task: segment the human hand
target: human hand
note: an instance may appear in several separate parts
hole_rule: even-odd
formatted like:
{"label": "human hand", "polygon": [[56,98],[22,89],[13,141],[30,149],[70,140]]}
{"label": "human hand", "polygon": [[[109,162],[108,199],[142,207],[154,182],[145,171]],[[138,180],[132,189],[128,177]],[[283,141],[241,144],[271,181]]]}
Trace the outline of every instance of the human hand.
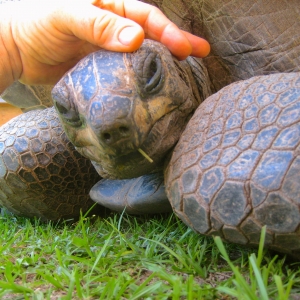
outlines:
{"label": "human hand", "polygon": [[184,59],[189,55],[203,57],[207,55],[210,48],[208,43],[204,40],[182,31],[165,17],[160,10],[147,4],[133,0],[38,0],[24,0],[22,1],[1,5],[0,16],[0,46],[0,79],[4,80],[0,86],[0,92],[15,80],[19,80],[26,84],[55,84],[65,72],[73,66],[82,58],[88,54],[100,48],[108,49],[113,51],[130,52],[138,49],[145,37],[159,41],[166,45],[174,55],[180,59]]}

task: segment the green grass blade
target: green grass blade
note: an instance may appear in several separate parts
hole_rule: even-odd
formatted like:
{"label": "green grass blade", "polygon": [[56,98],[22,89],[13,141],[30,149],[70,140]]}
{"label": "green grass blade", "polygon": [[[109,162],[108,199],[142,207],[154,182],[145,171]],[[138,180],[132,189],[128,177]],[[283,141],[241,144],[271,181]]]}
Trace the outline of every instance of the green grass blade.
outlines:
{"label": "green grass blade", "polygon": [[100,260],[103,255],[103,254],[107,248],[107,247],[110,242],[111,238],[113,234],[113,231],[106,240],[104,244],[101,249],[97,255],[97,256],[91,270],[91,273],[93,273],[93,272]]}
{"label": "green grass blade", "polygon": [[241,289],[241,294],[243,294],[251,299],[256,300],[256,296],[254,292],[251,289],[251,288],[247,282],[239,271],[237,267],[235,267],[229,258],[229,257],[224,246],[222,241],[220,237],[215,237],[214,239],[217,246],[220,251],[220,252],[226,261],[229,265],[232,270],[233,271],[236,278],[236,284],[237,288]]}
{"label": "green grass blade", "polygon": [[263,254],[265,241],[266,233],[266,226],[263,226],[261,232],[259,245],[257,258],[256,263],[257,263],[257,267],[259,268],[263,259]]}
{"label": "green grass blade", "polygon": [[4,289],[5,290],[11,290],[12,292],[19,293],[33,293],[33,290],[29,288],[13,283],[9,282],[0,281],[0,288]]}
{"label": "green grass blade", "polygon": [[157,282],[149,286],[145,286],[141,289],[138,289],[138,291],[132,294],[133,295],[129,298],[132,300],[141,299],[145,296],[154,292],[158,289],[159,289],[162,284],[161,282]]}
{"label": "green grass blade", "polygon": [[284,291],[284,288],[282,282],[281,277],[277,275],[275,275],[274,278],[275,283],[276,283],[278,294],[278,299],[283,300],[285,300],[286,299]]}
{"label": "green grass blade", "polygon": [[53,275],[52,275],[46,270],[37,270],[36,273],[38,274],[55,287],[59,289],[63,289],[64,288],[62,284],[57,280],[55,279]]}
{"label": "green grass blade", "polygon": [[252,266],[255,276],[255,278],[258,284],[260,295],[260,299],[263,300],[267,300],[269,299],[267,291],[262,277],[257,265],[258,265],[257,260],[255,256],[255,254],[252,254],[249,259],[250,262]]}
{"label": "green grass blade", "polygon": [[142,239],[152,242],[162,247],[163,248],[179,261],[182,265],[184,265],[186,269],[189,269],[188,265],[186,263],[182,258],[180,255],[179,255],[169,247],[159,241],[154,240],[152,239],[148,239],[143,237]]}

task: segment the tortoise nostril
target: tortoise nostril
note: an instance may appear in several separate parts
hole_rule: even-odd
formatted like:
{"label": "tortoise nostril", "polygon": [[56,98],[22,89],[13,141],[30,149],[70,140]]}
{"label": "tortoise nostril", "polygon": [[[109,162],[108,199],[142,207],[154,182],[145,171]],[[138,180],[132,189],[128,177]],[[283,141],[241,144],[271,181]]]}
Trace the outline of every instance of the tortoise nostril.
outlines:
{"label": "tortoise nostril", "polygon": [[127,135],[129,131],[129,128],[124,126],[120,126],[119,129],[120,134],[123,135]]}
{"label": "tortoise nostril", "polygon": [[102,130],[100,129],[99,133],[99,137],[100,139],[104,144],[112,146],[114,144],[122,141],[124,142],[131,138],[131,134],[132,134],[130,127],[131,126],[118,125],[116,124],[110,128],[106,128]]}
{"label": "tortoise nostril", "polygon": [[111,134],[109,133],[105,133],[104,132],[103,137],[107,142],[111,139]]}
{"label": "tortoise nostril", "polygon": [[98,130],[98,136],[99,138],[104,144],[112,146],[114,144],[122,141],[124,142],[131,138],[132,137],[132,133],[131,126],[130,126],[126,124],[110,124],[110,126],[105,126],[105,128],[101,127]]}

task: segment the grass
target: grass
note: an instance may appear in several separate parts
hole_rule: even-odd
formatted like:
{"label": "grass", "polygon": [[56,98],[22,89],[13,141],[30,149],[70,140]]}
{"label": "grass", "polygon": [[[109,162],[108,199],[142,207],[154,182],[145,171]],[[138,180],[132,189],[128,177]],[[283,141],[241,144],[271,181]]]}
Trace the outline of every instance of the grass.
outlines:
{"label": "grass", "polygon": [[223,244],[219,238],[214,239],[196,235],[173,215],[149,217],[137,217],[114,214],[105,219],[81,217],[78,222],[71,224],[44,224],[39,222],[3,214],[0,220],[0,299],[157,299],[300,299],[300,263],[287,263],[284,257],[277,257],[263,250],[264,233],[263,231],[259,250],[250,250],[227,244]]}

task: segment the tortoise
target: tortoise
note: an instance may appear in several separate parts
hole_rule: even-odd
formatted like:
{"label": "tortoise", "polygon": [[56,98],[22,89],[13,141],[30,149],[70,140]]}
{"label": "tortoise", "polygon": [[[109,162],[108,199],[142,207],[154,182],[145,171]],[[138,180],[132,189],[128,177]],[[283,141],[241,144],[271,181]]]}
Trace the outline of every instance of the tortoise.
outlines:
{"label": "tortoise", "polygon": [[[198,96],[192,95],[196,99],[213,92],[237,80],[251,78],[242,82],[234,83],[205,100],[189,123],[174,151],[170,163],[168,158],[157,158],[148,143],[146,149],[139,144],[127,143],[127,148],[135,148],[131,163],[134,162],[135,168],[130,168],[130,162],[122,175],[122,168],[109,168],[109,164],[98,163],[89,149],[80,151],[94,160],[94,164],[102,176],[115,177],[131,177],[162,169],[162,163],[166,162],[166,179],[167,193],[174,210],[181,219],[199,233],[218,235],[229,241],[248,245],[257,244],[261,227],[267,223],[267,243],[269,247],[299,257],[299,193],[295,176],[298,171],[297,149],[298,145],[297,108],[299,97],[299,73],[285,74],[281,72],[299,72],[299,34],[297,19],[297,6],[295,2],[289,2],[283,10],[279,1],[267,7],[257,2],[249,4],[243,3],[237,6],[237,1],[217,2],[199,1],[182,7],[195,10],[194,5],[200,5],[195,11],[200,11],[203,18],[184,19],[183,25],[192,24],[194,33],[200,28],[212,45],[212,55],[202,61],[209,67],[199,75],[199,69],[205,70],[201,62],[194,59],[189,61],[189,66],[198,65],[199,68],[189,67],[198,86]],[[88,136],[77,133],[88,116],[79,109],[85,98],[73,100],[74,90],[80,91],[82,95],[92,95],[95,85],[86,84],[87,92],[80,90],[85,79],[93,80],[93,76],[86,77],[92,65],[88,58],[66,76],[56,87],[53,93],[58,111],[71,140],[78,149],[81,138],[85,147],[87,139],[94,142],[98,138],[93,133]],[[124,193],[123,187],[126,186],[125,193],[135,199],[142,194],[147,195],[149,188],[163,195],[162,176],[152,174],[138,180],[124,181],[103,180],[92,191],[96,200],[106,205],[115,191]],[[140,83],[160,88],[155,92],[161,92],[160,82],[155,75],[162,69],[156,60],[164,50],[159,50],[153,55],[149,54],[151,70],[146,76],[151,77],[149,81],[140,75]],[[119,144],[111,141],[116,131],[107,131],[102,136],[108,146],[103,153],[110,159],[116,153],[124,154],[121,145],[114,149],[113,144]],[[134,119],[128,126],[117,126],[119,135],[131,134]],[[136,73],[143,71],[139,64],[122,54],[132,66]],[[173,133],[173,125],[185,126],[166,121],[163,127],[166,133]],[[178,75],[184,87],[191,85],[192,78]],[[143,156],[135,150],[142,149],[157,163],[148,163],[149,157]],[[277,159],[278,171],[274,177],[272,166],[268,163]],[[275,16],[287,16],[281,29]],[[137,92],[144,102],[145,88],[136,88]],[[122,209],[126,201],[122,199],[121,203],[113,203],[113,208]],[[147,211],[155,210],[153,199],[147,205]],[[257,22],[263,14],[269,14],[265,22]],[[152,147],[162,142],[156,134]],[[288,28],[293,32],[286,38],[282,33]],[[168,153],[177,141],[177,136],[165,152]],[[258,33],[254,29],[254,24],[263,24]],[[213,26],[219,19],[211,16],[222,16],[219,26]],[[170,8],[168,1],[162,1],[163,8]],[[124,83],[127,75],[123,76],[116,85]],[[254,76],[271,73],[282,73],[260,77]],[[142,187],[141,192],[133,193],[137,186]],[[186,122],[196,107],[193,107],[186,118]],[[246,22],[241,18],[251,12]],[[224,34],[229,46],[224,45]],[[76,84],[71,87],[70,77]],[[280,38],[272,40],[272,34]],[[101,121],[94,120],[97,127]],[[114,109],[115,116],[119,122],[118,115]],[[160,59],[160,64],[164,64],[164,59]],[[166,123],[170,125],[169,129],[165,128]],[[174,60],[175,67],[180,64]],[[102,109],[95,106],[94,111]],[[160,47],[154,45],[153,50]],[[208,92],[203,93],[202,87]],[[186,16],[194,15],[181,13]]]}
{"label": "tortoise", "polygon": [[[286,73],[258,76],[231,84],[206,99],[198,108],[182,133],[187,114],[198,102],[198,94],[187,86],[193,81],[173,70],[177,61],[173,57],[168,60],[161,45],[147,41],[133,54],[115,54],[99,52],[89,55],[59,81],[52,91],[53,99],[65,131],[77,150],[90,159],[101,177],[109,179],[99,181],[92,189],[90,194],[93,200],[114,210],[126,210],[135,214],[144,207],[149,212],[155,212],[163,203],[156,204],[155,199],[139,197],[136,193],[144,195],[149,189],[153,196],[158,188],[158,202],[162,200],[162,176],[158,174],[140,178],[141,185],[134,180],[124,188],[128,181],[114,180],[134,177],[161,170],[165,162],[165,180],[167,196],[175,213],[189,226],[201,234],[218,235],[230,242],[249,245],[258,245],[262,226],[267,225],[266,246],[299,257],[300,243],[299,229],[300,221],[300,188],[297,181],[300,170],[300,72]],[[179,133],[180,138],[168,161],[167,157]],[[131,81],[122,81],[126,74],[131,75]],[[159,100],[159,114],[151,109],[156,107]],[[108,69],[107,65],[118,64],[117,68]],[[106,54],[109,58],[103,63],[103,58]],[[140,154],[138,149],[147,154]],[[141,189],[137,192],[136,185]]]}

